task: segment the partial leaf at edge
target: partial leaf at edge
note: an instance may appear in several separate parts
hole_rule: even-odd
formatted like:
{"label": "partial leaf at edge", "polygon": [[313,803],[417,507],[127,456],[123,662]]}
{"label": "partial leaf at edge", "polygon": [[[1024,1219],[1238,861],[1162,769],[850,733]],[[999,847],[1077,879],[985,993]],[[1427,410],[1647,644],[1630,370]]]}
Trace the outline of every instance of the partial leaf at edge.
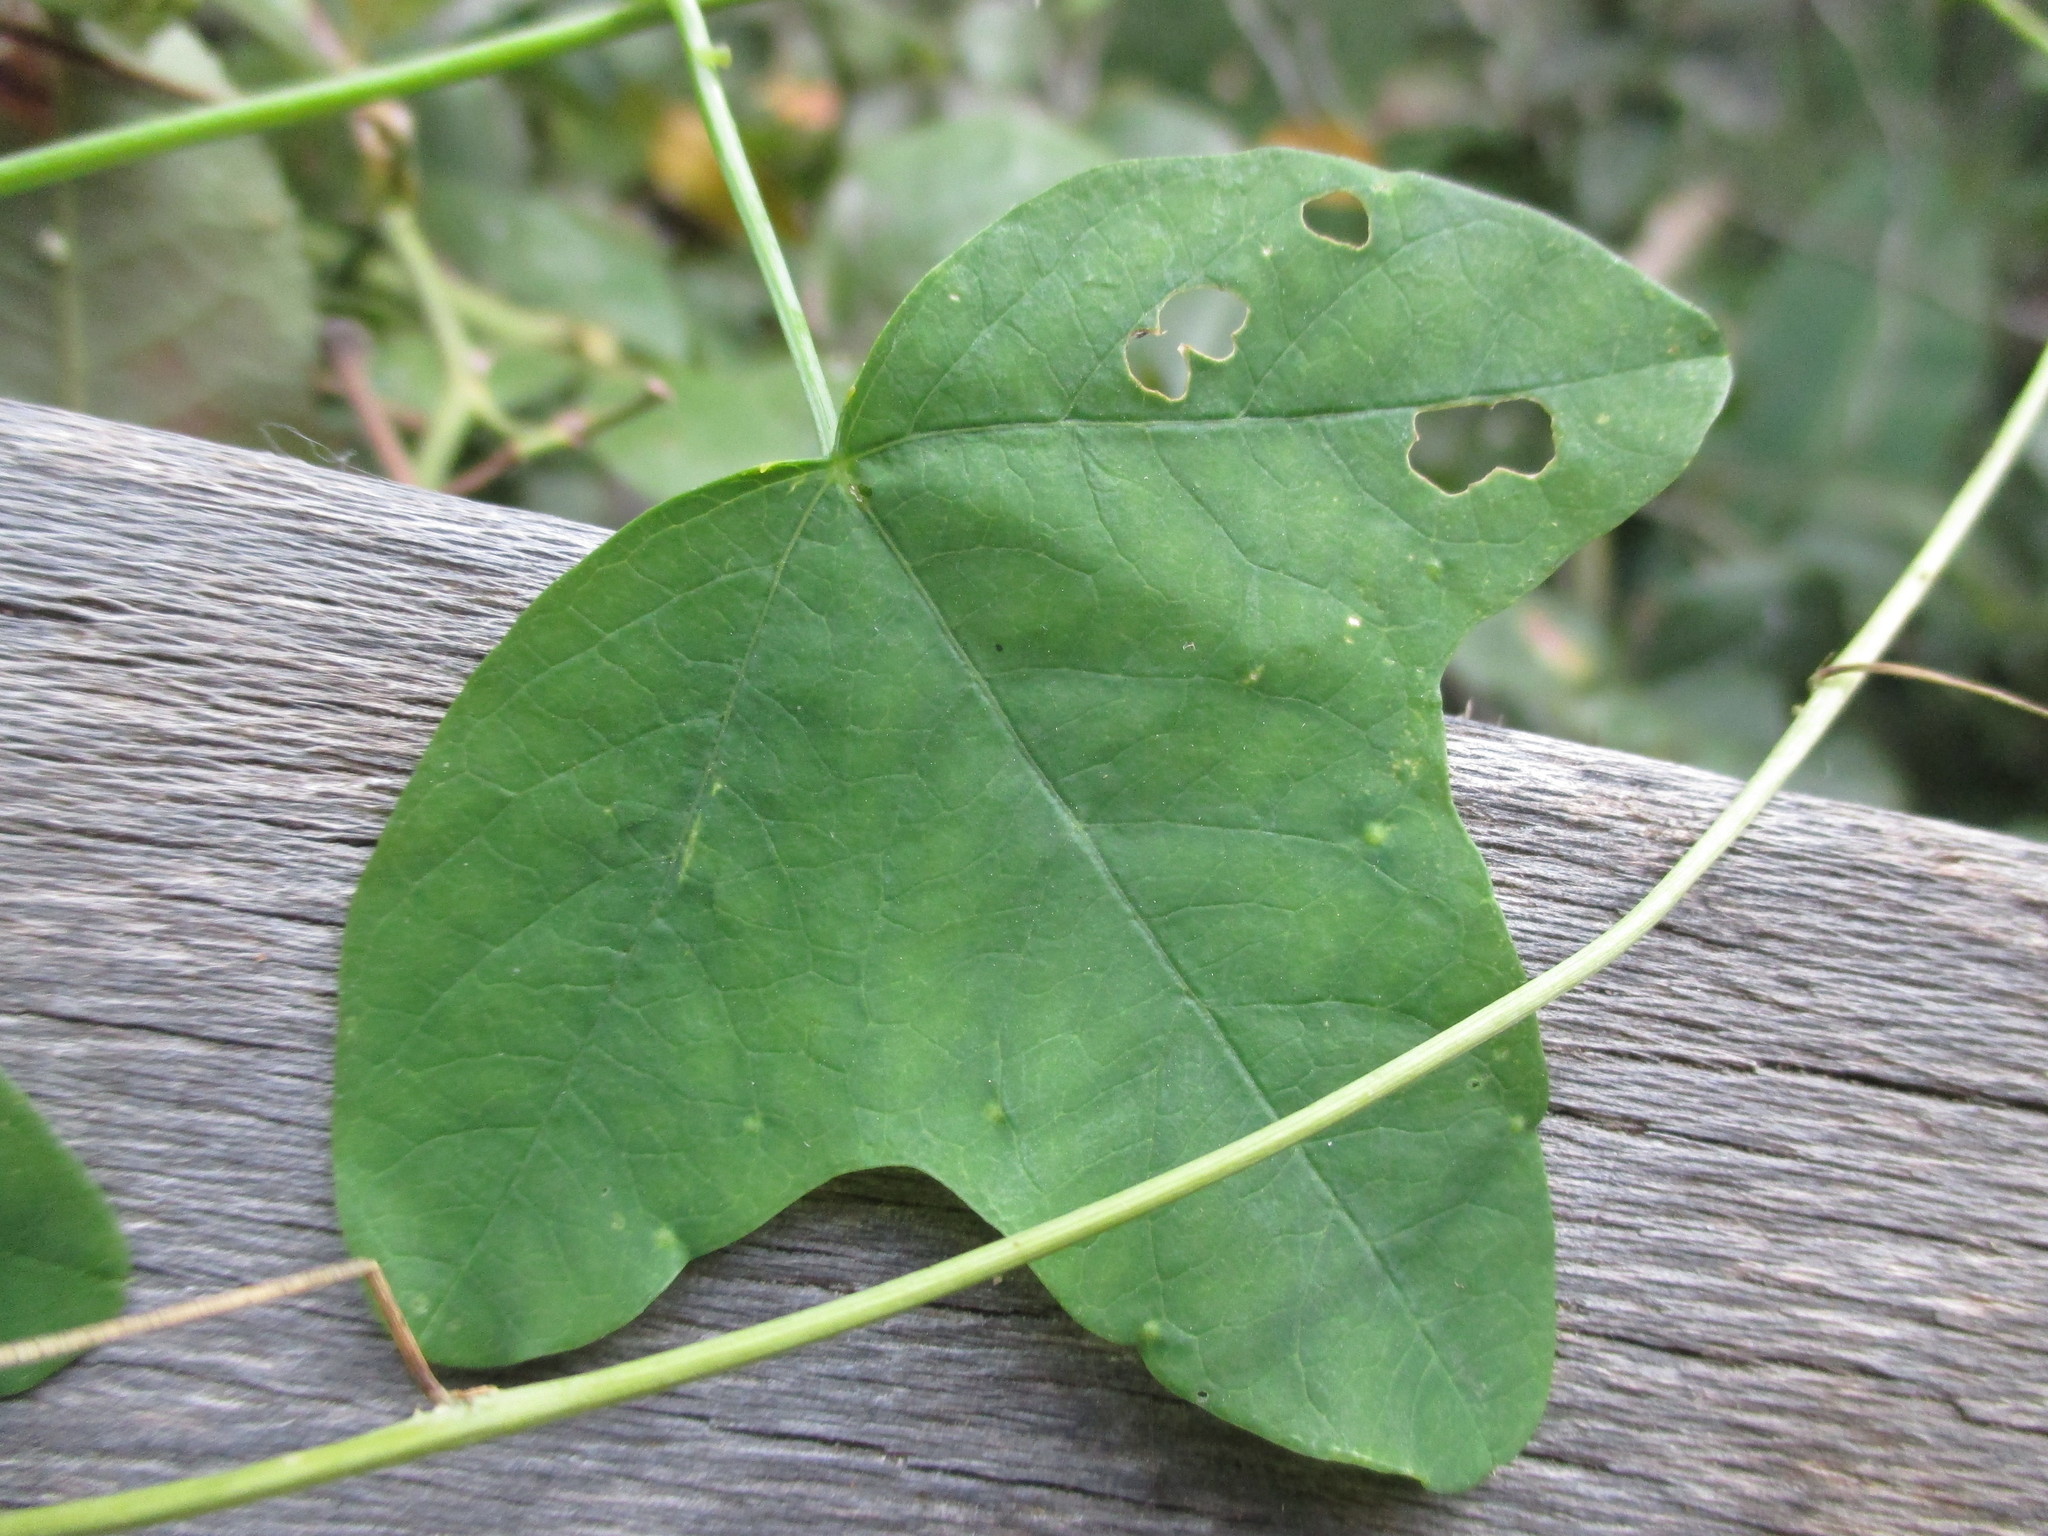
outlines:
{"label": "partial leaf at edge", "polygon": [[[62,1145],[30,1104],[5,1076],[0,1074],[0,1343],[101,1321],[120,1312],[129,1268],[126,1247],[110,1207],[77,1159]],[[25,1391],[66,1363],[57,1360],[0,1372],[0,1398]]]}
{"label": "partial leaf at edge", "polygon": [[[1728,381],[1712,325],[1587,240],[1537,213],[1436,181],[1288,150],[1217,159],[1128,163],[1077,176],[1000,221],[923,281],[881,338],[844,415],[840,458],[733,477],[644,515],[545,594],[472,678],[405,794],[358,893],[344,949],[336,1108],[337,1193],[353,1245],[387,1262],[437,1358],[491,1365],[574,1346],[629,1320],[691,1256],[731,1241],[831,1175],[886,1163],[927,1169],[1005,1231],[1049,1217],[1239,1136],[1398,1053],[1521,979],[1485,870],[1450,806],[1436,682],[1455,642],[1668,482],[1690,457]],[[1038,1267],[1064,1306],[1209,1409],[1294,1448],[1461,1488],[1516,1452],[1542,1413],[1552,1346],[1551,1224],[1534,1126],[1546,1093],[1534,1024],[1318,1142]],[[1557,458],[1534,478],[1501,472],[1449,497],[1407,467],[1418,408],[1521,396],[1550,411]],[[1227,287],[1252,310],[1228,361],[1197,360],[1185,400],[1145,394],[1123,368],[1124,343],[1181,289]],[[1363,251],[1309,233],[1302,202],[1350,189],[1374,219]]]}

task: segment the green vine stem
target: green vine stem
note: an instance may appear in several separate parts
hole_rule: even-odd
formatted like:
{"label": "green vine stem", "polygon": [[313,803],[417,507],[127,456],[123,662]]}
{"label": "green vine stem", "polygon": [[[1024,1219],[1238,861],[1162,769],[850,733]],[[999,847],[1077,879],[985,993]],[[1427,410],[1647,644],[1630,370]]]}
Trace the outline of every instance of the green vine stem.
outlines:
{"label": "green vine stem", "polygon": [[[277,128],[341,112],[388,97],[404,96],[534,63],[650,27],[665,19],[665,0],[625,0],[464,45],[238,98],[221,104],[144,119],[0,157],[0,196],[10,195],[198,143]],[[721,8],[739,0],[702,0],[707,8]]]}
{"label": "green vine stem", "polygon": [[[1705,832],[1630,912],[1571,957],[1425,1042],[1315,1103],[1224,1147],[1073,1212],[888,1282],[742,1329],[617,1365],[480,1396],[347,1439],[227,1471],[51,1506],[0,1514],[0,1536],[91,1536],[221,1509],[503,1436],[734,1369],[902,1312],[1006,1273],[1174,1202],[1311,1138],[1479,1046],[1611,964],[1661,921],[1752,823],[1839,717],[1868,674],[1841,669],[1820,681],[1763,763]],[[1891,646],[1992,499],[2048,407],[2048,349],[2044,351],[1988,448],[1901,577],[1834,662],[1838,669],[1876,661]]]}
{"label": "green vine stem", "polygon": [[838,411],[793,281],[754,176],[717,70],[730,64],[730,52],[713,46],[700,0],[669,0],[684,46],[713,150],[754,254],[801,381],[819,438],[821,455],[830,456],[836,444]]}

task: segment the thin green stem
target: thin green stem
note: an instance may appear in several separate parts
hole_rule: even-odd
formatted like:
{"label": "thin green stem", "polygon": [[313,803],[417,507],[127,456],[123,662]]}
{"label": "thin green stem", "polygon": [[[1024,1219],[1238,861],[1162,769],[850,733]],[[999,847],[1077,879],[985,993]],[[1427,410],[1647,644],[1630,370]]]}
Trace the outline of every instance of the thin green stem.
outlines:
{"label": "thin green stem", "polygon": [[[1296,1113],[1203,1156],[1075,1211],[891,1281],[753,1326],[632,1361],[457,1403],[359,1436],[228,1471],[37,1509],[0,1514],[0,1536],[90,1536],[221,1509],[506,1435],[722,1373],[908,1310],[1023,1266],[1161,1208],[1319,1134],[1488,1041],[1612,963],[1667,915],[1752,822],[1813,749],[1859,688],[1865,674],[1855,670],[1823,679],[1762,765],[1699,839],[1627,915],[1576,954],[1422,1044]],[[2048,350],[2044,352],[1989,447],[1900,579],[1837,659],[1837,665],[1876,661],[1896,638],[1993,497],[2048,406]]]}
{"label": "thin green stem", "polygon": [[[411,95],[457,82],[521,67],[655,25],[664,18],[664,0],[627,0],[444,50],[243,97],[219,105],[172,113],[65,139],[0,158],[0,197],[141,159],[178,147],[286,126],[337,113],[387,97]],[[740,3],[736,0],[703,0],[711,8]]]}
{"label": "thin green stem", "polygon": [[2048,55],[2048,18],[2043,17],[2023,0],[1982,0],[1983,4],[2021,38],[2043,53]]}
{"label": "thin green stem", "polygon": [[793,281],[748,160],[717,70],[729,62],[729,55],[713,45],[700,0],[668,0],[681,35],[713,150],[758,264],[813,416],[823,455],[830,456],[836,445],[838,412]]}

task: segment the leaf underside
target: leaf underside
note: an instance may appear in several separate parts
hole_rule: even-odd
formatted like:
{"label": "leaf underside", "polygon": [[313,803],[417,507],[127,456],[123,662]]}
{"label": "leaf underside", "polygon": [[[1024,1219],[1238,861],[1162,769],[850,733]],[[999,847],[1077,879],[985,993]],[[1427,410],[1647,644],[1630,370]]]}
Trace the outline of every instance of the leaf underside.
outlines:
{"label": "leaf underside", "polygon": [[[1079,175],[995,224],[922,282],[881,337],[846,410],[834,458],[736,475],[643,515],[538,600],[466,686],[398,807],[355,899],[343,959],[335,1137],[339,1203],[355,1250],[383,1259],[436,1358],[492,1366],[583,1344],[634,1317],[693,1255],[727,1244],[833,1175],[883,1164],[923,1168],[1008,1232],[1116,1190],[1269,1122],[1414,1044],[1522,979],[1483,866],[1449,800],[1437,679],[1457,640],[1667,483],[1689,458],[1724,394],[1728,370],[1710,322],[1583,238],[1537,213],[1441,182],[1288,150],[1123,164]],[[1552,1231],[1535,1125],[1546,1095],[1534,1021],[1325,1138],[1036,1267],[1069,1312],[1210,1410],[1293,1448],[1461,1488],[1515,1453],[1542,1413],[1553,1345]],[[1418,408],[1516,397],[1551,418],[1556,457],[1535,476],[1499,470],[1452,497],[1408,465]],[[1193,287],[1227,290],[1250,308],[1223,362],[1191,350],[1184,398],[1139,387],[1125,345]],[[1309,231],[1303,202],[1347,189],[1372,219],[1362,249]]]}
{"label": "leaf underside", "polygon": [[[58,1140],[21,1093],[0,1074],[0,1343],[101,1321],[120,1312],[128,1270],[126,1246],[110,1208],[82,1166]],[[62,1367],[61,1359],[0,1372],[0,1397],[21,1393]]]}

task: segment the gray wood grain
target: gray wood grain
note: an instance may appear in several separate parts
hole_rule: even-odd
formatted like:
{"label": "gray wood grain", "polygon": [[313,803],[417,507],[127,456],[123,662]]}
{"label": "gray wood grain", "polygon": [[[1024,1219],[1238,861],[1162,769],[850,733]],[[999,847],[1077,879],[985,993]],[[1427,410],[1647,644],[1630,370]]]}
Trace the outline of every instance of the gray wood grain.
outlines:
{"label": "gray wood grain", "polygon": [[[528,1435],[190,1525],[205,1532],[880,1532],[2039,1533],[2048,1521],[2048,848],[1822,800],[1785,802],[1656,937],[1546,1017],[1557,1103],[1546,1132],[1559,1214],[1564,1328],[1554,1406],[1533,1449],[1477,1492],[1449,1499],[1275,1450],[1162,1393],[1129,1354],[1080,1333],[1027,1275],[743,1373]],[[454,689],[527,599],[598,540],[594,530],[56,412],[0,408],[0,1059],[104,1180],[134,1242],[139,1306],[338,1258],[324,1162],[332,971],[346,898],[390,803]],[[356,1295],[340,1292],[109,1349],[0,1410],[0,1504],[58,1499],[231,1463],[370,1427],[411,1409],[406,1383]],[[1463,724],[1451,733],[1456,783],[1528,962],[1542,965],[1604,926],[1708,818],[1729,787],[1712,775]],[[984,1232],[942,1189],[899,1172],[845,1178],[685,1276],[642,1322],[570,1363],[610,1360],[781,1311],[958,1250]]]}

